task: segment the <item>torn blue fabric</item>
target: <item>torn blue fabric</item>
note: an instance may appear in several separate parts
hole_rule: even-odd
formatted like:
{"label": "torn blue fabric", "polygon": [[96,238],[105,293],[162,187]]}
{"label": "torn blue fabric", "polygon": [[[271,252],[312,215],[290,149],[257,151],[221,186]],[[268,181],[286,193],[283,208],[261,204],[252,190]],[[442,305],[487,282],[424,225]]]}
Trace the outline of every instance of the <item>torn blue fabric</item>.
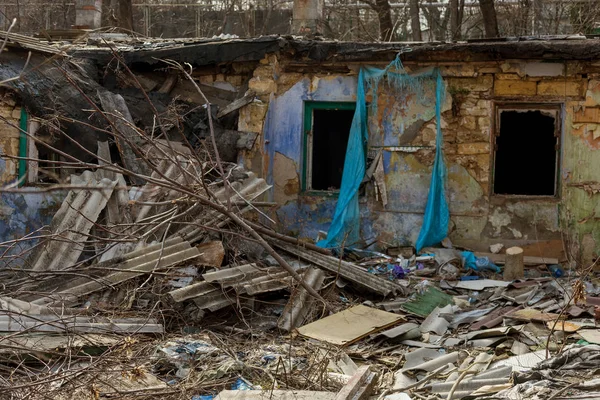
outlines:
{"label": "torn blue fabric", "polygon": [[333,219],[327,234],[327,238],[318,242],[317,245],[324,248],[349,247],[358,242],[360,238],[360,214],[358,200],[358,190],[365,174],[366,168],[366,149],[368,137],[367,128],[367,113],[365,97],[364,69],[361,69],[358,76],[357,97],[356,107],[350,131],[343,171],[340,192]]}
{"label": "torn blue fabric", "polygon": [[445,192],[446,170],[443,155],[443,138],[441,130],[441,108],[443,104],[443,100],[444,86],[441,74],[438,69],[436,80],[436,152],[432,172],[429,192],[423,222],[416,245],[417,252],[420,252],[421,248],[438,244],[447,236],[449,221],[449,211]]}
{"label": "torn blue fabric", "polygon": [[[444,84],[439,70],[435,69],[416,75],[409,75],[404,71],[399,56],[384,69],[369,67],[361,68],[358,79],[356,107],[350,131],[338,201],[326,239],[319,241],[316,245],[326,248],[353,247],[357,245],[360,239],[360,216],[358,192],[366,171],[366,156],[368,137],[367,123],[368,119],[366,96],[366,91],[372,95],[371,110],[376,116],[377,99],[380,89],[404,90],[415,92],[418,97],[424,97],[423,82],[435,79],[436,85],[436,120],[437,124],[436,153],[424,224],[419,237],[418,248],[438,243],[445,237],[447,231],[449,216],[444,190],[445,168],[442,151],[442,138],[440,126],[441,108],[444,101]],[[443,230],[443,236],[438,239]]]}

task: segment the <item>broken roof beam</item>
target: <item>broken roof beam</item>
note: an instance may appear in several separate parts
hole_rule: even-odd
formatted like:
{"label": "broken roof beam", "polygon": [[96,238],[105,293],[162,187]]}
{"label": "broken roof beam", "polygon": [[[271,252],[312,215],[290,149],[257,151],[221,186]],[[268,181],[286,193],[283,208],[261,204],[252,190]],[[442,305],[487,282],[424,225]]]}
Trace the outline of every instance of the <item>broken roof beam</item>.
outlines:
{"label": "broken roof beam", "polygon": [[256,94],[253,90],[248,90],[244,96],[234,101],[228,105],[222,108],[217,114],[217,118],[221,118],[249,104],[254,100]]}
{"label": "broken roof beam", "polygon": [[[99,98],[106,117],[111,123],[113,132],[118,149],[125,167],[136,174],[146,176],[150,175],[151,171],[145,160],[141,160],[136,153],[134,147],[141,147],[145,142],[136,128],[133,119],[125,101],[122,96],[106,91],[99,90],[97,94]],[[130,179],[137,184],[143,184],[145,180],[137,176],[130,176]]]}
{"label": "broken roof beam", "polygon": [[277,240],[271,239],[275,246],[297,257],[313,264],[335,275],[338,275],[347,280],[352,282],[359,287],[384,296],[404,292],[404,288],[400,285],[390,281],[369,273],[365,270],[358,267],[352,263],[341,260],[331,256],[324,255],[309,249],[285,243]]}

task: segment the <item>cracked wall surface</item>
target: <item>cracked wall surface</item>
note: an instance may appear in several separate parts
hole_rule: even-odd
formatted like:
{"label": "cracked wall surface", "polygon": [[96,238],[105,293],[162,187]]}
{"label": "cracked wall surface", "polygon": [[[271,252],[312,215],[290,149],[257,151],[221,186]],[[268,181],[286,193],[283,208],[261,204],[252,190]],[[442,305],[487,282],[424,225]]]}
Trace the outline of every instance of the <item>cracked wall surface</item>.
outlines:
{"label": "cracked wall surface", "polygon": [[[599,67],[580,63],[545,63],[537,61],[507,60],[502,62],[440,65],[446,87],[446,100],[442,108],[442,124],[445,158],[448,169],[447,193],[451,215],[450,237],[454,242],[482,249],[498,241],[530,243],[539,240],[560,240],[565,231],[584,244],[586,254],[594,254],[600,241],[598,196],[581,189],[581,182],[598,182],[597,172],[600,168],[600,96]],[[303,151],[303,102],[312,100],[336,102],[355,101],[356,85],[356,68],[347,74],[331,73],[316,68],[309,74],[285,69],[285,60],[270,58],[255,76],[264,92],[258,94],[267,108],[264,119],[253,119],[249,110],[240,117],[244,124],[263,127],[261,144],[253,152],[262,155],[262,173],[274,187],[270,197],[281,205],[276,214],[285,232],[314,239],[319,231],[326,231],[336,203],[335,193],[327,196],[302,192],[295,180],[302,179]],[[421,94],[380,90],[376,112],[369,115],[369,145],[371,150],[383,148],[383,166],[388,202],[385,207],[377,201],[372,184],[368,184],[361,199],[362,231],[364,242],[380,241],[381,246],[415,244],[422,221],[435,149],[435,98],[433,84],[426,84]],[[494,104],[560,104],[562,127],[558,192],[556,198],[519,198],[515,196],[493,196],[490,190],[493,174],[493,154]],[[433,65],[415,63],[406,67],[416,71]],[[250,155],[243,160],[255,169],[256,155]],[[281,173],[276,166],[282,163],[281,159],[292,172]],[[394,146],[417,146],[414,150],[390,149]]]}

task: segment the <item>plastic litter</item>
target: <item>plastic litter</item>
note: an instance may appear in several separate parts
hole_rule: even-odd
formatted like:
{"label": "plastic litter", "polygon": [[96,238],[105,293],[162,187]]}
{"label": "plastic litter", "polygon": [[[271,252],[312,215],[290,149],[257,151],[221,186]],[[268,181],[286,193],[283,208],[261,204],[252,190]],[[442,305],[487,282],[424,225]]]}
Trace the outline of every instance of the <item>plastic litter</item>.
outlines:
{"label": "plastic litter", "polygon": [[255,389],[253,387],[249,382],[242,378],[238,378],[233,385],[232,384],[231,390],[251,390]]}
{"label": "plastic litter", "polygon": [[465,269],[470,269],[475,271],[490,270],[496,273],[500,273],[501,271],[500,267],[491,262],[488,257],[479,257],[475,256],[473,252],[464,251],[460,254],[463,260],[463,264]]}
{"label": "plastic litter", "polygon": [[563,270],[562,269],[559,265],[551,265],[547,267],[549,272],[555,277],[558,278],[563,276],[564,274]]}

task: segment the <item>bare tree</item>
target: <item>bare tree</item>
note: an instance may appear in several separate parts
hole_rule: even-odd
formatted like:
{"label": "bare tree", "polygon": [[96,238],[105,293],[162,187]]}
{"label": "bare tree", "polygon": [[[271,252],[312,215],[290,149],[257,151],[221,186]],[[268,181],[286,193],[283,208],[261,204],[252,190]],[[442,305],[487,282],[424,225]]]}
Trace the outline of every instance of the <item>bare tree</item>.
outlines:
{"label": "bare tree", "polygon": [[412,40],[415,41],[422,41],[421,29],[420,24],[419,0],[410,0],[409,6],[410,18],[411,22]]}
{"label": "bare tree", "polygon": [[498,37],[499,35],[497,18],[495,9],[494,0],[479,0],[480,10],[481,10],[486,37]]}
{"label": "bare tree", "polygon": [[392,19],[392,13],[390,4],[388,0],[360,0],[362,1],[370,6],[377,14],[379,23],[380,33],[380,40],[385,41],[391,41],[395,38],[394,31],[394,25]]}
{"label": "bare tree", "polygon": [[129,31],[133,31],[133,11],[132,0],[118,0],[118,17],[117,22],[118,26]]}

